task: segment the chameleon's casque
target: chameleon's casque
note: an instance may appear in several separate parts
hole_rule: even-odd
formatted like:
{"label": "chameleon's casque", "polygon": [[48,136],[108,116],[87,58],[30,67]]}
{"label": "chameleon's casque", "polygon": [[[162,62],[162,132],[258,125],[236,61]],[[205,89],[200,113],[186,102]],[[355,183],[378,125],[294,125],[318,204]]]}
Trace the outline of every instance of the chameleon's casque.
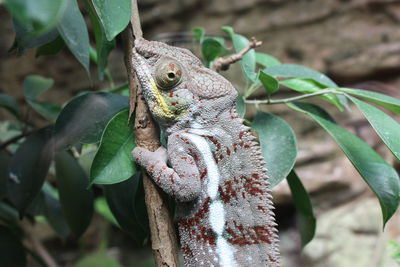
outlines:
{"label": "chameleon's casque", "polygon": [[135,160],[145,168],[158,186],[177,200],[177,219],[179,230],[181,248],[186,266],[219,266],[223,267],[246,266],[279,266],[278,241],[264,161],[259,148],[248,128],[244,126],[235,109],[237,92],[229,82],[217,73],[203,66],[200,60],[187,50],[169,46],[163,43],[140,39],[135,42],[133,61],[135,71],[142,88],[145,99],[154,118],[165,130],[169,149],[161,148],[154,152],[138,147],[133,152]]}

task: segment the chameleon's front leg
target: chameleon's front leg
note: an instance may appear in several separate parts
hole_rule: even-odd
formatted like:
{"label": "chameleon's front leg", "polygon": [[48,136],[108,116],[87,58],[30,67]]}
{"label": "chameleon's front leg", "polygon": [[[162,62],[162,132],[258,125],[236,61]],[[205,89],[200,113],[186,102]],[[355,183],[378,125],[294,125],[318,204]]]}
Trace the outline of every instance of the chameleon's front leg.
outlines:
{"label": "chameleon's front leg", "polygon": [[[168,194],[180,201],[189,201],[193,200],[199,196],[201,192],[201,185],[198,168],[192,156],[187,153],[183,148],[174,141],[172,146],[170,144],[168,151],[163,147],[158,148],[154,153],[144,148],[136,147],[133,151],[133,155],[136,162],[143,167],[144,167],[156,184],[164,190]],[[168,158],[171,165],[171,168],[167,166]]]}

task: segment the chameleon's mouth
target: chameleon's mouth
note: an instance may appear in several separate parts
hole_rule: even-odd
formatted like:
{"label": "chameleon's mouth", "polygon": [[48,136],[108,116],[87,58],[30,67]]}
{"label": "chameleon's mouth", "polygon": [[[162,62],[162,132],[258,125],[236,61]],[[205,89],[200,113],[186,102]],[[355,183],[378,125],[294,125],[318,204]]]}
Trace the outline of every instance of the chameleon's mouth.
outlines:
{"label": "chameleon's mouth", "polygon": [[139,82],[141,86],[143,95],[151,111],[155,117],[161,119],[166,120],[173,120],[176,116],[170,108],[166,102],[158,87],[144,58],[133,47],[133,54],[132,52],[133,60],[133,64],[134,70],[138,78]]}

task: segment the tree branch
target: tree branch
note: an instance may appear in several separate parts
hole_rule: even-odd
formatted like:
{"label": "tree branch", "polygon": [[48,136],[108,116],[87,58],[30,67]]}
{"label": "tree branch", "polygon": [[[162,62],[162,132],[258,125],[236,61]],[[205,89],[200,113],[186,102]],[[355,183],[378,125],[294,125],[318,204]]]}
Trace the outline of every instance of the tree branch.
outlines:
{"label": "tree branch", "polygon": [[24,132],[16,136],[15,136],[8,140],[0,144],[0,150],[4,149],[11,144],[16,142],[21,139],[30,135],[36,131],[38,130],[34,130],[30,131]]}
{"label": "tree branch", "polygon": [[40,257],[48,267],[59,267],[59,266],[56,261],[47,250],[43,245],[39,239],[33,234],[33,228],[30,224],[21,222],[20,225],[24,231],[27,240],[31,246],[33,251],[35,251]]}
{"label": "tree branch", "polygon": [[245,100],[245,103],[250,104],[280,104],[287,103],[312,97],[330,93],[339,94],[344,94],[335,89],[326,89],[312,93],[289,98],[272,100],[273,99],[255,100]]}
{"label": "tree branch", "polygon": [[258,47],[262,45],[262,41],[257,41],[255,37],[252,37],[250,42],[247,46],[237,53],[230,56],[226,58],[221,57],[215,60],[211,68],[213,70],[217,72],[221,70],[227,70],[229,67],[229,65],[234,63],[242,59],[245,54],[252,49],[256,47]]}
{"label": "tree branch", "polygon": [[[155,260],[156,266],[161,267],[179,267],[177,251],[178,251],[177,240],[171,214],[168,209],[168,204],[166,195],[156,186],[143,170],[143,181],[145,194],[145,198],[151,234],[152,249]],[[158,131],[145,102],[134,72],[132,61],[132,50],[134,46],[134,38],[142,38],[142,33],[136,0],[132,0],[132,14],[131,21],[132,27],[128,27],[124,32],[125,54],[125,62],[127,70],[130,93],[129,97],[130,109],[131,114],[136,108],[134,128],[137,145],[148,149],[154,152],[160,145]]]}

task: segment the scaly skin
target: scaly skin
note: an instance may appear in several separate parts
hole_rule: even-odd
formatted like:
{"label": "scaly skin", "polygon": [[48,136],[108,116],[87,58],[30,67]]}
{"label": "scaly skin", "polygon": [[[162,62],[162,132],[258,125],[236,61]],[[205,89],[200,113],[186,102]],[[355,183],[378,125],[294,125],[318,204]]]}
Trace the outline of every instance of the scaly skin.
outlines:
{"label": "scaly skin", "polygon": [[258,145],[247,127],[243,125],[235,110],[236,91],[228,81],[218,74],[204,67],[200,61],[188,50],[169,46],[162,43],[140,39],[135,42],[133,64],[146,101],[153,116],[160,125],[165,128],[168,144],[168,150],[162,147],[154,152],[138,147],[133,150],[134,159],[146,169],[155,182],[167,193],[177,200],[177,218],[181,247],[184,258],[185,266],[219,266],[224,267],[243,266],[279,266],[278,238],[273,215],[271,198],[264,162]]}

